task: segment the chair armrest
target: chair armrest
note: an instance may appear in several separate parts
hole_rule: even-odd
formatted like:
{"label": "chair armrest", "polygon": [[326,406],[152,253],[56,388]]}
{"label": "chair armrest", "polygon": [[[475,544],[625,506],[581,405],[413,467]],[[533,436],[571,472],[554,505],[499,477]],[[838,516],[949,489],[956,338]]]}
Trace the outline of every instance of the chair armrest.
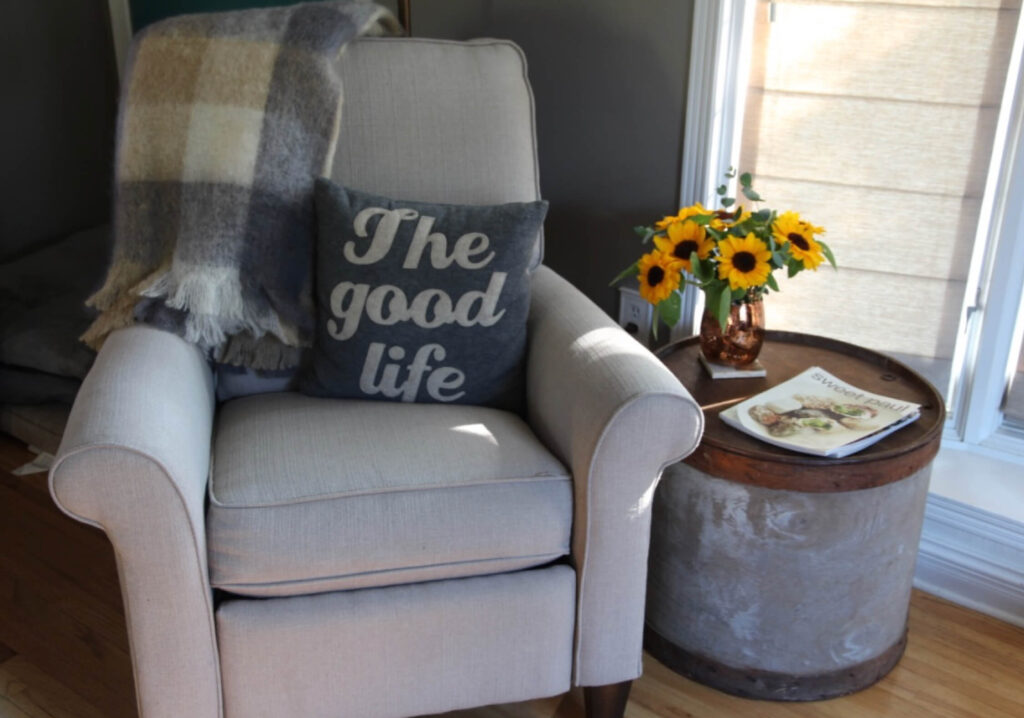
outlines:
{"label": "chair armrest", "polygon": [[50,477],[50,490],[59,507],[74,518],[103,529],[113,545],[121,580],[141,714],[147,716],[219,716],[221,712],[220,683],[205,540],[204,503],[209,468],[214,402],[212,374],[200,351],[173,334],[146,327],[132,327],[111,334],[77,395]]}
{"label": "chair armrest", "polygon": [[577,571],[578,597],[575,668],[575,683],[586,687],[632,680],[641,674],[642,638],[652,498],[661,470],[694,451],[703,430],[703,414],[688,392],[664,365],[573,286],[546,267],[540,267],[534,279],[529,328],[530,349],[527,370],[527,400],[529,423],[544,443],[570,467],[574,479],[575,511],[572,552]]}

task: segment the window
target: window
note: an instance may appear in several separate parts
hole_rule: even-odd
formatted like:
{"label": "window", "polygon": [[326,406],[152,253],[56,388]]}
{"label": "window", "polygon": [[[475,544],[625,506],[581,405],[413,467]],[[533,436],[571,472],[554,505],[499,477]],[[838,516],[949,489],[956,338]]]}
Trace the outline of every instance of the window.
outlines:
{"label": "window", "polygon": [[1018,346],[1014,372],[1011,377],[1003,410],[1007,423],[1016,429],[1024,429],[1024,353],[1021,346]]}
{"label": "window", "polygon": [[[1020,290],[1024,269],[1019,205],[1024,201],[1024,180],[1016,150],[1021,141],[1020,98],[1014,95],[1020,73],[1020,3],[997,0],[792,0],[784,2],[733,0],[716,17],[712,2],[697,2],[695,29],[703,8],[718,31],[710,68],[691,70],[690,110],[706,114],[704,124],[688,119],[686,147],[722,148],[702,159],[707,168],[683,186],[683,204],[705,197],[729,164],[754,173],[756,188],[772,207],[794,208],[830,231],[826,236],[841,266],[838,274],[825,267],[783,285],[766,305],[769,327],[824,334],[894,355],[929,378],[946,396],[959,439],[980,444],[1006,425],[1024,428],[1024,379],[1016,381],[1021,370]],[[730,88],[724,68],[748,80]],[[725,95],[723,102],[698,101]]]}

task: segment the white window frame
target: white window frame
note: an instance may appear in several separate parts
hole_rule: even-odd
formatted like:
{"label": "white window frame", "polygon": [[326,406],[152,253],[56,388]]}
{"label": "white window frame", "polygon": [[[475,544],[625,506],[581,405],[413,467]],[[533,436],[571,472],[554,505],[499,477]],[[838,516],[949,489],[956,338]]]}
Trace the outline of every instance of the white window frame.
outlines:
{"label": "white window frame", "polygon": [[129,0],[109,0],[107,2],[116,61],[119,78],[123,77],[124,68],[127,61],[127,55],[132,36]]}
{"label": "white window frame", "polygon": [[1024,432],[1006,427],[1001,409],[1009,383],[1016,369],[1016,353],[1021,344],[1024,327],[1024,303],[1019,292],[1024,283],[1024,91],[1020,88],[1024,58],[1024,14],[1019,16],[994,143],[993,160],[989,169],[981,213],[982,217],[968,289],[976,298],[961,321],[960,361],[954,363],[954,375],[963,378],[950,402],[957,408],[947,438],[990,448],[1024,455]]}
{"label": "white window frame", "polygon": [[[1004,427],[1001,408],[1006,388],[1015,368],[1013,360],[1024,335],[1024,305],[1018,292],[1006,289],[1024,287],[1024,99],[1021,91],[1024,12],[1020,13],[994,146],[994,158],[986,183],[978,241],[972,261],[954,361],[955,396],[950,395],[950,406],[954,407],[943,441],[947,447],[982,451],[1017,464],[1024,464],[1024,432]],[[738,162],[757,0],[695,0],[680,200],[681,207],[696,201],[714,203],[714,190],[726,170]],[[694,333],[700,310],[700,293],[688,288],[684,295],[684,319],[673,334]]]}
{"label": "white window frame", "polygon": [[[738,163],[746,95],[742,90],[748,83],[753,35],[753,15],[756,3],[739,0],[695,0],[693,18],[687,101],[679,200],[680,208],[699,202],[710,209],[717,200],[715,188],[722,184],[725,172]],[[703,294],[692,286],[687,286],[682,293],[681,321],[671,329],[670,340],[676,340],[695,333],[703,310]]]}

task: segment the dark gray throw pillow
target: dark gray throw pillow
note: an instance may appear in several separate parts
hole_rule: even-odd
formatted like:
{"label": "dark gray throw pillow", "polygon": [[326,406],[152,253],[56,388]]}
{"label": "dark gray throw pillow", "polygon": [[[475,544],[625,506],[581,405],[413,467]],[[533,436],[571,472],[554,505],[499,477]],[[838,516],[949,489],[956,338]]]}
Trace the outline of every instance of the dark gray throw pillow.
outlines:
{"label": "dark gray throw pillow", "polygon": [[547,207],[546,201],[485,206],[444,205],[394,200],[342,187],[322,178],[314,187],[318,228],[316,263],[317,323],[313,350],[299,382],[301,391],[317,396],[401,401],[475,404],[519,411],[523,402],[526,328],[534,254]]}

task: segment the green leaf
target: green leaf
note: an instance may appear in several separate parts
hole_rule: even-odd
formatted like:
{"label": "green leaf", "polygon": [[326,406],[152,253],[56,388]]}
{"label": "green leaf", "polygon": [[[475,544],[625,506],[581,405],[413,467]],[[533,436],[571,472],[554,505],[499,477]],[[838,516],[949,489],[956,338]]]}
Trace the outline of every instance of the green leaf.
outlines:
{"label": "green leaf", "polygon": [[626,278],[637,273],[639,268],[639,260],[638,260],[624,270],[610,282],[609,286],[612,286]]}
{"label": "green leaf", "polygon": [[716,240],[720,240],[724,238],[725,234],[721,231],[709,226],[706,228],[706,232]]}
{"label": "green leaf", "polygon": [[634,226],[633,231],[638,235],[642,237],[646,237],[653,231],[651,227],[637,225],[639,226]]}
{"label": "green leaf", "polygon": [[714,283],[709,283],[703,287],[705,309],[714,314],[718,305],[722,287]]}
{"label": "green leaf", "polygon": [[788,265],[788,259],[786,254],[781,251],[775,250],[772,254],[772,261],[774,265],[780,268]]}
{"label": "green leaf", "polygon": [[721,292],[715,314],[724,332],[729,315],[732,301],[732,293],[726,289]]}
{"label": "green leaf", "polygon": [[699,260],[694,258],[693,253],[691,256],[691,269],[690,274],[699,282],[703,282],[703,267]]}
{"label": "green leaf", "polygon": [[752,201],[762,201],[762,197],[755,191],[751,188],[746,186],[741,188],[743,193],[745,197]]}
{"label": "green leaf", "polygon": [[790,259],[788,263],[788,277],[791,278],[795,276],[798,273],[803,270],[803,264],[798,260],[794,259]]}
{"label": "green leaf", "polygon": [[829,261],[833,268],[837,270],[837,264],[831,249],[825,242],[818,240],[819,245],[821,246],[824,254],[827,260]]}
{"label": "green leaf", "polygon": [[705,283],[706,282],[716,282],[717,268],[716,260],[711,257],[709,257],[701,261],[701,265]]}
{"label": "green leaf", "polygon": [[724,196],[727,190],[727,185],[723,184],[716,189],[717,194],[721,195],[719,196]]}
{"label": "green leaf", "polygon": [[681,294],[677,291],[673,291],[666,299],[659,303],[658,308],[661,319],[668,327],[673,327],[680,321],[682,301]]}
{"label": "green leaf", "polygon": [[748,172],[740,175],[739,181],[743,188],[750,188],[752,183],[752,175]]}
{"label": "green leaf", "polygon": [[703,269],[701,265],[698,253],[694,250],[690,256],[691,273],[698,279],[703,279]]}
{"label": "green leaf", "polygon": [[766,281],[767,286],[769,287],[774,291],[779,293],[780,289],[776,279],[770,272]]}
{"label": "green leaf", "polygon": [[724,176],[730,179],[731,179],[735,177],[737,172],[736,168],[730,166]]}
{"label": "green leaf", "polygon": [[742,288],[738,288],[731,291],[731,301],[735,302],[743,298],[747,294],[747,290]]}
{"label": "green leaf", "polygon": [[735,203],[735,199],[726,197],[721,200],[722,207],[730,207]]}
{"label": "green leaf", "polygon": [[694,216],[687,218],[691,221],[700,226],[705,226],[709,224],[712,218],[712,215],[694,215]]}
{"label": "green leaf", "polygon": [[763,209],[753,213],[752,214],[751,218],[758,222],[765,222],[769,221],[771,217],[772,211],[768,209]]}

